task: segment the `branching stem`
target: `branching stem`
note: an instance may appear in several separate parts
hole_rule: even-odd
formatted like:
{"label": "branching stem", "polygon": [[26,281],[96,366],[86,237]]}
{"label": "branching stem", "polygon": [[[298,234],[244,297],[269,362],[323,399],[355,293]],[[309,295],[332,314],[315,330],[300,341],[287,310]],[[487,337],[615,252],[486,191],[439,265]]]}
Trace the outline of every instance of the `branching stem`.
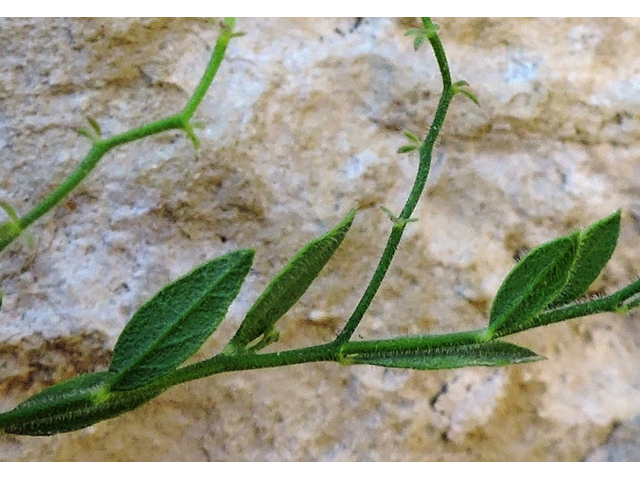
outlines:
{"label": "branching stem", "polygon": [[424,190],[430,169],[433,149],[445,119],[450,102],[455,94],[452,83],[445,51],[436,32],[435,27],[429,18],[423,18],[423,26],[428,33],[428,39],[434,51],[443,82],[443,88],[439,103],[432,123],[428,133],[419,150],[419,163],[418,170],[414,184],[399,218],[400,222],[394,222],[391,233],[373,276],[362,297],[345,326],[333,343],[337,345],[342,345],[350,339],[374,298],[389,268],[408,222]]}
{"label": "branching stem", "polygon": [[190,122],[196,110],[202,101],[216,74],[224,57],[229,42],[236,35],[233,31],[234,23],[231,19],[226,19],[216,43],[209,63],[199,84],[181,112],[114,136],[106,139],[95,139],[92,147],[78,167],[50,194],[29,212],[18,220],[19,229],[7,230],[5,236],[0,236],[0,252],[9,245],[28,227],[48,212],[81,183],[97,165],[104,155],[114,148],[118,146],[163,132],[176,129],[184,130],[189,136],[193,135]]}
{"label": "branching stem", "polygon": [[237,371],[279,367],[300,364],[326,361],[344,363],[349,363],[348,359],[349,355],[389,352],[400,355],[418,350],[427,353],[431,349],[436,349],[443,346],[483,342],[484,334],[484,329],[438,335],[429,335],[366,341],[349,341],[343,344],[339,345],[334,342],[315,346],[278,352],[261,354],[247,353],[237,353],[233,355],[220,354],[206,360],[181,368],[152,384],[155,389],[163,390],[175,385],[221,373]]}
{"label": "branching stem", "polygon": [[[640,279],[606,297],[548,309],[539,314],[542,304],[532,314],[533,318],[509,322],[504,326],[484,329],[434,335],[425,335],[353,342],[352,336],[372,302],[389,268],[405,229],[425,188],[431,164],[433,150],[452,99],[459,92],[477,102],[474,94],[464,89],[466,82],[452,83],[446,56],[435,26],[429,18],[423,18],[423,30],[413,29],[420,35],[413,44],[417,46],[428,39],[435,54],[443,84],[442,93],[430,128],[419,149],[419,165],[413,186],[399,217],[387,212],[393,223],[390,235],[376,269],[356,308],[334,341],[320,345],[271,353],[257,353],[277,339],[273,329],[251,348],[226,350],[213,357],[167,373],[157,380],[129,390],[118,382],[106,384],[98,400],[91,398],[89,407],[82,402],[84,397],[72,405],[80,416],[111,401],[114,410],[93,418],[93,422],[115,415],[136,407],[173,386],[221,373],[327,361],[349,365],[375,356],[374,360],[397,358],[404,360],[420,357],[432,360],[443,356],[443,352],[472,351],[479,344],[484,344],[478,352],[515,352],[521,356],[505,358],[506,364],[521,360],[528,361],[541,358],[519,347],[494,341],[498,338],[533,328],[574,318],[606,312],[624,313],[640,305]],[[93,138],[93,146],[81,164],[54,192],[24,217],[18,218],[11,207],[0,201],[0,205],[11,219],[10,223],[0,224],[0,251],[25,229],[57,204],[87,176],[105,154],[117,146],[172,129],[182,129],[195,142],[191,120],[216,75],[230,39],[237,35],[233,32],[234,22],[228,19],[218,39],[209,64],[198,86],[182,112],[104,140]],[[0,430],[19,431],[22,415],[27,415],[26,431],[43,434],[28,422],[36,422],[28,408],[18,409],[0,415]],[[399,364],[402,368],[452,368],[461,365],[453,361],[449,363]],[[619,226],[620,217],[618,212],[595,225],[606,235],[610,224]],[[53,415],[59,415],[56,402],[64,402],[65,398],[53,398],[53,407],[36,401],[33,408],[50,409]],[[120,371],[111,369],[102,375],[115,375]],[[101,379],[91,374],[80,379]],[[511,284],[519,282],[518,276],[511,277]],[[553,281],[555,270],[550,270],[549,277]],[[606,257],[605,261],[609,259],[612,250],[607,250]],[[98,135],[101,129],[91,122]],[[53,389],[58,393],[77,393]],[[593,235],[591,246],[598,243]],[[555,305],[548,300],[543,305]],[[79,422],[77,428],[88,425]],[[389,364],[372,362],[385,367]],[[67,382],[75,388],[79,385]]]}
{"label": "branching stem", "polygon": [[625,307],[625,301],[633,298],[640,293],[640,278],[633,283],[613,294],[603,298],[563,307],[542,313],[525,324],[520,324],[513,328],[506,328],[498,331],[490,339],[485,329],[434,335],[427,335],[364,341],[349,341],[339,344],[335,342],[300,349],[264,354],[239,354],[231,356],[219,355],[177,370],[154,384],[154,388],[165,389],[171,386],[220,373],[226,372],[268,368],[325,361],[348,363],[348,355],[390,352],[400,356],[418,350],[427,356],[432,349],[435,354],[438,347],[484,342],[534,328],[575,318],[608,312],[616,312]]}

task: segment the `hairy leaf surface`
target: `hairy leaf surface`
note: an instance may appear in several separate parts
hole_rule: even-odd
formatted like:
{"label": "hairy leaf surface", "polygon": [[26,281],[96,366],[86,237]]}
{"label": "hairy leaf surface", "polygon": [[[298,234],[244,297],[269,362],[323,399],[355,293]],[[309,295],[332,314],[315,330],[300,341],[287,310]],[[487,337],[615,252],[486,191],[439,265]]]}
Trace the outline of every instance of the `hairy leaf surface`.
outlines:
{"label": "hairy leaf surface", "polygon": [[225,316],[230,305],[235,298],[251,266],[254,254],[254,250],[238,250],[205,263],[176,281],[164,287],[160,292],[137,311],[124,329],[115,347],[109,371],[118,374],[113,388],[119,390],[129,390],[145,385],[172,371],[194,353],[216,329]]}
{"label": "hairy leaf surface", "polygon": [[536,315],[552,302],[564,287],[567,282],[577,254],[580,232],[576,232],[572,235],[559,238],[533,249],[507,276],[500,287],[494,300],[490,314],[489,331],[494,332],[502,326],[518,324]]}
{"label": "hairy leaf surface", "polygon": [[557,307],[572,302],[585,294],[589,287],[596,279],[612,255],[618,240],[620,229],[621,211],[619,210],[613,214],[593,224],[581,234],[576,261],[572,270],[567,284],[557,298],[552,302],[551,307]]}
{"label": "hairy leaf surface", "polygon": [[473,366],[500,366],[537,361],[544,358],[531,351],[517,345],[499,341],[492,341],[484,343],[477,343],[458,345],[439,346],[435,348],[415,351],[410,353],[396,353],[386,352],[375,354],[354,354],[353,361],[357,364],[366,364],[394,368],[408,368],[422,370],[429,370],[446,369]]}
{"label": "hairy leaf surface", "polygon": [[272,329],[274,324],[297,302],[306,291],[338,248],[345,237],[354,219],[356,210],[352,210],[343,221],[330,231],[304,246],[293,258],[274,278],[248,312],[241,325],[230,343],[233,348],[242,348]]}
{"label": "hairy leaf surface", "polygon": [[114,417],[138,407],[160,394],[163,390],[143,389],[131,392],[109,392],[108,386],[115,374],[108,372],[98,372],[78,376],[48,388],[31,397],[10,411],[0,414],[0,432],[34,436],[51,435],[81,429],[106,419]]}

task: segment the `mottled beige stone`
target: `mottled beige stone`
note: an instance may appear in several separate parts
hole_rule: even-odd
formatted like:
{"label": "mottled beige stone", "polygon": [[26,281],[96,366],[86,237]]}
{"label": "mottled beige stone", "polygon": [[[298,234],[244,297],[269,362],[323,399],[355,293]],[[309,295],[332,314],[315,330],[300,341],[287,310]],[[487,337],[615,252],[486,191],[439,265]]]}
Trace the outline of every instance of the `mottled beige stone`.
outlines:
{"label": "mottled beige stone", "polygon": [[[238,28],[248,35],[233,41],[220,71],[196,118],[205,122],[198,153],[183,135],[174,131],[114,150],[68,200],[29,229],[34,243],[21,239],[0,255],[0,285],[5,294],[0,320],[0,408],[4,410],[55,381],[105,367],[117,336],[134,310],[162,286],[203,261],[237,248],[257,247],[255,264],[226,322],[198,356],[204,358],[222,347],[262,288],[298,248],[339,221],[353,205],[363,206],[347,239],[320,279],[280,323],[281,340],[274,348],[291,348],[331,340],[353,309],[375,265],[391,226],[380,205],[399,211],[415,175],[416,156],[393,153],[405,141],[401,129],[424,133],[438,100],[440,77],[427,46],[416,54],[404,33],[416,19],[366,19],[356,28],[355,19],[238,19]],[[462,97],[455,99],[436,150],[428,190],[418,207],[383,286],[357,333],[366,338],[478,328],[486,322],[492,299],[517,253],[623,208],[620,246],[592,291],[605,293],[636,279],[640,269],[640,21],[631,19],[438,19],[454,79],[468,80],[481,102],[480,109]],[[615,445],[638,443],[634,420],[640,413],[640,328],[636,312],[628,316],[602,315],[519,334],[513,340],[549,358],[545,362],[505,368],[423,372],[318,364],[221,375],[176,388],[136,411],[78,432],[48,438],[0,437],[1,460],[562,460],[631,458]],[[106,134],[114,134],[180,109],[199,80],[216,37],[216,28],[199,19],[4,19],[0,25],[0,197],[24,214],[72,171],[90,145],[73,131],[89,116],[97,118]],[[615,426],[627,422],[625,430],[603,446]]]}

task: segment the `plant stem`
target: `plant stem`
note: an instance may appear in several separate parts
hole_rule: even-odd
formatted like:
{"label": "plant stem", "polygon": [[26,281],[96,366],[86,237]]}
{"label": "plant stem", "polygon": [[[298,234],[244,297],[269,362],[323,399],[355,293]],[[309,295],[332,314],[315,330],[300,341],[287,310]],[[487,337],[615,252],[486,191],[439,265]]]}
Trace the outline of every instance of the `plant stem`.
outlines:
{"label": "plant stem", "polygon": [[[434,335],[415,336],[365,341],[348,341],[344,343],[331,342],[323,345],[266,354],[257,354],[249,353],[229,355],[217,355],[210,359],[181,368],[164,378],[153,384],[153,388],[165,389],[171,386],[225,372],[278,367],[299,364],[326,361],[334,361],[342,363],[349,363],[348,356],[355,354],[370,354],[388,352],[400,355],[418,350],[427,355],[429,350],[443,346],[489,342],[485,329]],[[623,302],[640,293],[640,278],[637,281],[613,294],[603,298],[579,304],[567,306],[545,312],[527,323],[499,330],[491,339],[509,335],[540,326],[588,315],[607,312],[614,312],[624,307]]]}
{"label": "plant stem", "polygon": [[392,352],[399,355],[419,350],[426,355],[429,349],[434,349],[446,345],[455,345],[484,342],[484,330],[475,330],[437,335],[431,335],[404,337],[367,341],[349,341],[340,345],[333,342],[315,346],[279,352],[262,354],[248,353],[237,353],[233,355],[220,354],[206,360],[181,368],[152,384],[149,388],[165,389],[179,384],[225,372],[270,368],[300,364],[327,361],[332,361],[349,364],[348,356],[355,354],[370,354],[386,352]]}
{"label": "plant stem", "polygon": [[234,21],[227,18],[218,38],[209,63],[197,87],[182,112],[111,137],[106,139],[95,139],[93,146],[78,167],[48,196],[18,221],[20,230],[5,238],[0,238],[0,252],[11,243],[28,227],[48,212],[81,183],[96,166],[105,154],[115,147],[166,131],[176,129],[181,129],[189,132],[191,128],[189,122],[206,94],[217,72],[224,57],[229,42],[235,35],[233,31]]}
{"label": "plant stem", "polygon": [[117,146],[127,143],[161,132],[182,127],[184,123],[180,115],[175,115],[103,140],[96,141],[82,162],[51,194],[19,220],[20,229],[24,230],[50,210],[83,181],[96,166],[105,154]]}
{"label": "plant stem", "polygon": [[481,343],[530,329],[579,317],[607,312],[615,312],[629,307],[623,302],[640,294],[640,278],[634,282],[611,295],[597,300],[566,306],[545,312],[527,322],[499,330],[489,339],[486,329],[431,335],[415,336],[365,341],[348,341],[341,343],[335,341],[322,345],[273,353],[261,354],[248,353],[229,355],[220,354],[210,359],[181,368],[148,387],[151,388],[166,389],[175,385],[221,373],[228,372],[277,367],[316,362],[331,361],[349,364],[349,355],[358,354],[362,355],[388,352],[400,356],[404,354],[419,351],[424,355],[428,355],[430,349],[438,350],[438,347],[464,344]]}
{"label": "plant stem", "polygon": [[493,338],[498,338],[541,326],[556,323],[575,318],[607,312],[612,312],[616,313],[625,312],[637,306],[637,301],[635,300],[626,304],[624,302],[640,293],[640,278],[629,285],[608,296],[594,300],[584,302],[561,307],[552,310],[546,311],[526,322],[506,327],[498,330],[493,336]]}
{"label": "plant stem", "polygon": [[640,293],[640,278],[633,283],[606,297],[591,301],[562,307],[545,312],[527,322],[502,329],[489,338],[485,329],[434,335],[427,335],[365,341],[347,341],[341,344],[335,341],[322,345],[273,353],[261,354],[248,353],[229,355],[218,355],[210,359],[181,368],[150,386],[149,388],[165,389],[175,385],[225,372],[278,367],[299,364],[326,361],[333,361],[349,364],[349,355],[360,354],[377,354],[387,352],[400,356],[406,353],[419,351],[424,355],[429,355],[429,350],[444,346],[478,343],[485,342],[533,328],[584,316],[607,312],[614,312],[635,306],[635,300],[625,305],[625,301],[633,298]]}
{"label": "plant stem", "polygon": [[335,345],[342,345],[349,340],[371,304],[388,270],[407,224],[418,202],[426,184],[431,164],[433,148],[445,119],[448,108],[455,93],[452,83],[445,51],[430,19],[423,18],[424,29],[429,32],[428,39],[434,51],[443,82],[443,88],[439,103],[432,123],[428,133],[419,150],[419,166],[414,184],[399,218],[399,222],[394,222],[391,233],[379,262],[370,282],[356,308],[343,329],[334,341]]}
{"label": "plant stem", "polygon": [[235,19],[229,18],[225,21],[220,35],[215,46],[209,63],[199,83],[184,109],[182,114],[187,121],[191,118],[204,98],[218,70],[223,59],[229,42],[234,36]]}

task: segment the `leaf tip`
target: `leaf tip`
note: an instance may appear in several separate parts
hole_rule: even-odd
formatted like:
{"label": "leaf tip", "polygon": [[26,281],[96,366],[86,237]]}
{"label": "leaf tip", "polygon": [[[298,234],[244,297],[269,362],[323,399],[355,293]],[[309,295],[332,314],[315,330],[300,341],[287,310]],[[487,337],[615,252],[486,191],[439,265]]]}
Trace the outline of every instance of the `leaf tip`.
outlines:
{"label": "leaf tip", "polygon": [[256,253],[256,249],[252,248],[247,249],[241,250],[246,257],[252,259],[254,258]]}
{"label": "leaf tip", "polygon": [[358,207],[353,207],[337,228],[350,228],[353,222],[358,211]]}
{"label": "leaf tip", "polygon": [[102,136],[102,132],[100,124],[93,118],[88,116],[87,115],[87,120],[90,125],[99,138],[100,137]]}
{"label": "leaf tip", "polygon": [[410,131],[406,130],[402,132],[405,137],[413,143],[417,145],[419,145],[421,142],[417,135]]}
{"label": "leaf tip", "polygon": [[610,219],[614,222],[612,223],[616,223],[620,224],[621,220],[622,210],[623,209],[619,208],[612,214],[608,217]]}
{"label": "leaf tip", "polygon": [[75,131],[80,135],[85,137],[91,141],[91,142],[95,142],[96,140],[95,136],[87,129],[83,127],[79,128],[78,127]]}

